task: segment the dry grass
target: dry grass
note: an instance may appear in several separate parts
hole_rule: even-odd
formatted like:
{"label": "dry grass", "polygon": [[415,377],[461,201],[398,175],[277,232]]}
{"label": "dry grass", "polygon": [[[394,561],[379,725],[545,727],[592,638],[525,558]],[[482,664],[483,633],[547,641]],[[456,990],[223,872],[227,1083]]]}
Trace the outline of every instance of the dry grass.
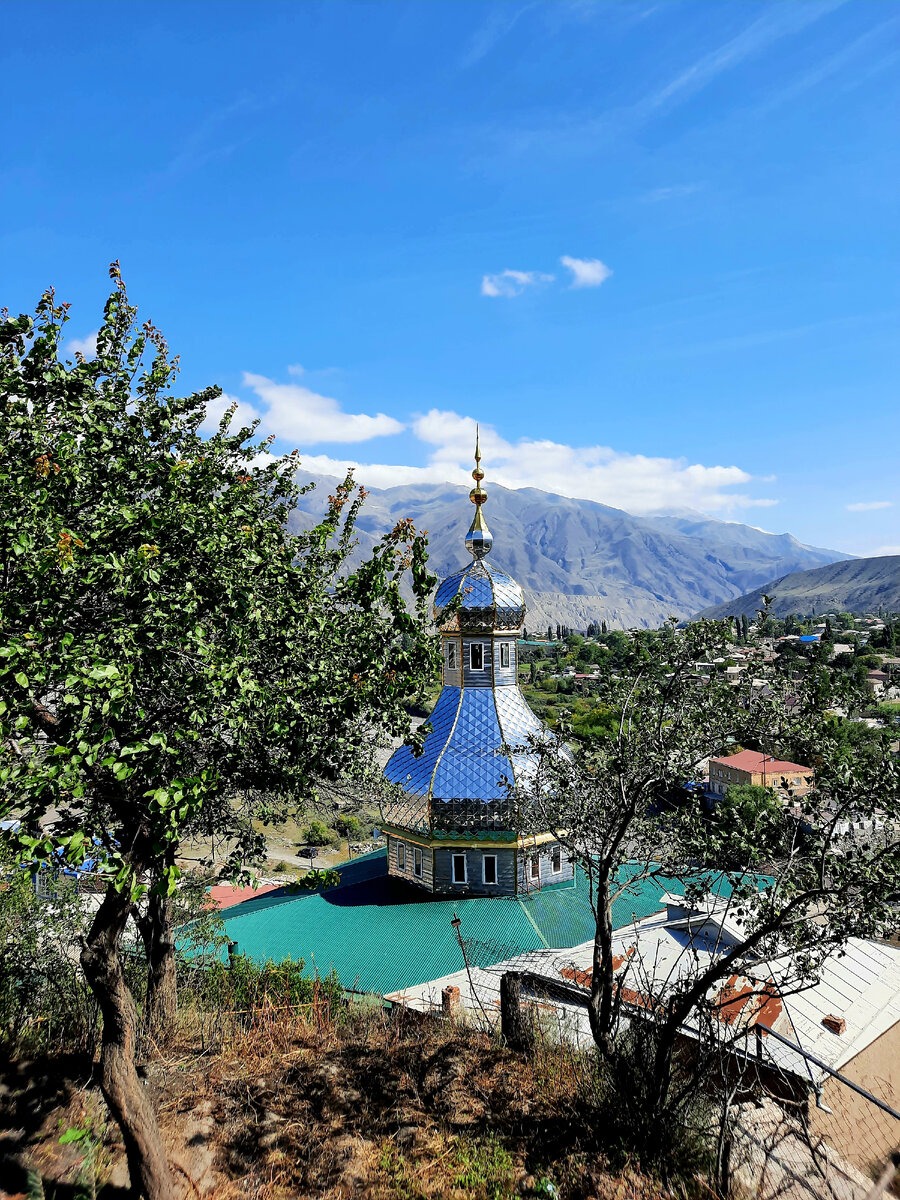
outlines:
{"label": "dry grass", "polygon": [[[166,1141],[187,1195],[233,1200],[284,1200],[307,1197],[419,1200],[436,1197],[500,1200],[524,1194],[553,1195],[549,1180],[566,1200],[650,1200],[670,1194],[638,1173],[606,1171],[600,1147],[603,1140],[586,1101],[584,1069],[574,1057],[548,1047],[527,1059],[503,1047],[491,1036],[412,1015],[353,1010],[332,1019],[316,1004],[297,1012],[261,1012],[246,1029],[238,1016],[221,1028],[216,1050],[199,1055],[195,1028],[186,1022],[165,1054],[159,1052],[146,1065],[146,1077],[154,1092]],[[73,1078],[48,1088],[43,1112],[32,1111],[29,1134],[19,1144],[15,1161],[39,1170],[47,1200],[78,1196],[86,1164],[58,1143],[59,1132],[90,1108],[95,1172],[101,1195],[122,1195],[109,1186],[126,1182],[117,1138],[81,1063]],[[20,1125],[15,1084],[0,1095],[0,1116]],[[36,1195],[33,1185],[18,1192]]]}

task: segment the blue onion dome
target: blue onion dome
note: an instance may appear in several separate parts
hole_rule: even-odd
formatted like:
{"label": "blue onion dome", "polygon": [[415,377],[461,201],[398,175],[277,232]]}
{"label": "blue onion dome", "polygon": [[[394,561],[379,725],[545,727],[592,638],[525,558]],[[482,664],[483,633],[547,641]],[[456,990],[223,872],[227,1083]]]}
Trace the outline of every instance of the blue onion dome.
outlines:
{"label": "blue onion dome", "polygon": [[[434,599],[434,618],[442,632],[473,630],[500,630],[517,631],[523,626],[526,609],[524,594],[520,585],[506,573],[477,558],[464,569],[445,578],[439,586]],[[458,610],[445,618],[444,614],[452,601],[458,595],[461,601]]]}

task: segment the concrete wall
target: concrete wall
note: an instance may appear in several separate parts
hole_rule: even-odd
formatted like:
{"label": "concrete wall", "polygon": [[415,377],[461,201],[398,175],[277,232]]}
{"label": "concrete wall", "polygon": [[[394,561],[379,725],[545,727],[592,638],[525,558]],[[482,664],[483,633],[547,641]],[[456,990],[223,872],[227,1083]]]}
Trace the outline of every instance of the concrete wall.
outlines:
{"label": "concrete wall", "polygon": [[552,873],[552,853],[555,843],[549,843],[540,847],[534,852],[537,856],[539,867],[539,880],[534,880],[527,868],[528,854],[520,854],[518,873],[518,892],[533,891],[545,886],[570,881],[574,878],[574,867],[569,861],[565,849],[561,847],[561,872],[557,874]]}
{"label": "concrete wall", "polygon": [[[494,849],[476,849],[465,847],[457,849],[440,847],[434,850],[435,862],[434,871],[435,891],[464,895],[513,895],[515,890],[515,851],[511,846]],[[453,884],[452,867],[452,856],[458,853],[465,853],[468,880],[466,884]],[[483,858],[485,854],[496,854],[498,884],[491,885],[483,883]]]}
{"label": "concrete wall", "polygon": [[[873,1165],[881,1168],[889,1155],[900,1143],[900,1122],[885,1113],[834,1078],[829,1078],[823,1087],[823,1100],[834,1113],[829,1114],[816,1107],[812,1099],[808,1108],[811,1131],[820,1135],[849,1162],[866,1174]],[[900,1022],[877,1039],[841,1068],[842,1074],[894,1108],[900,1110]]]}
{"label": "concrete wall", "polygon": [[[422,854],[422,873],[421,877],[414,875],[414,851],[416,847],[415,843],[401,839],[388,834],[388,868],[389,874],[405,879],[419,886],[425,887],[429,890],[433,890],[434,882],[434,872],[433,851],[426,847],[420,847]],[[403,840],[406,848],[405,868],[401,869],[399,865],[399,843]]]}

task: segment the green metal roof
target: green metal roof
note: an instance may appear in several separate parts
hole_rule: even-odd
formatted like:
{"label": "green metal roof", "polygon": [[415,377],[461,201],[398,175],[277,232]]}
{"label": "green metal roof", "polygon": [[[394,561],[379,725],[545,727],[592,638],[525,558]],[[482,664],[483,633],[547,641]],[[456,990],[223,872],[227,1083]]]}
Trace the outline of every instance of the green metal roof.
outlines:
{"label": "green metal roof", "polygon": [[[273,892],[222,911],[228,937],[237,943],[236,951],[258,962],[303,959],[307,973],[324,976],[333,969],[345,987],[382,994],[419,984],[462,969],[465,964],[450,920],[458,914],[470,961],[486,966],[521,952],[544,947],[564,948],[591,940],[595,929],[586,876],[578,869],[575,882],[550,886],[527,897],[432,897],[413,885],[387,875],[386,851],[380,850],[339,866],[341,885],[327,891],[312,893]],[[622,894],[613,906],[613,921],[616,928],[657,911],[664,891],[680,888],[676,881],[642,881]]]}

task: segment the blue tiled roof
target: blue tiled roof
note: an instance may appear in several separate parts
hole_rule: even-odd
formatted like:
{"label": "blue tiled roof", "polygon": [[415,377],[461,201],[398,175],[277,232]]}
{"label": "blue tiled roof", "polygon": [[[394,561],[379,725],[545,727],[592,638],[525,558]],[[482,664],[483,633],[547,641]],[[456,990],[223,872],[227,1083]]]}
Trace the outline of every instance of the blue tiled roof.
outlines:
{"label": "blue tiled roof", "polygon": [[460,596],[460,611],[456,622],[464,628],[470,616],[477,617],[479,623],[485,622],[494,628],[517,629],[522,625],[525,614],[525,602],[523,590],[511,576],[483,560],[475,560],[461,570],[445,578],[438,587],[434,601],[435,620],[440,624],[444,610],[456,596]]}

